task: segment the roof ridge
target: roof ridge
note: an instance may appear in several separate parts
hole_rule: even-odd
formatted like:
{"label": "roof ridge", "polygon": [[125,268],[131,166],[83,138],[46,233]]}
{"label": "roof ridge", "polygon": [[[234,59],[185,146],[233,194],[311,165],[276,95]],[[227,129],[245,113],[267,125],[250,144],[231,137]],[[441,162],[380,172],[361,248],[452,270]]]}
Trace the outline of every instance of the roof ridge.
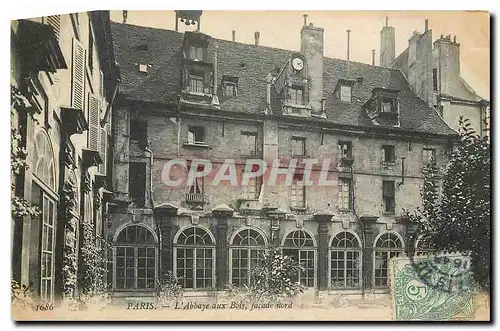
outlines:
{"label": "roof ridge", "polygon": [[[219,42],[224,42],[232,44],[237,44],[249,47],[259,48],[263,48],[271,50],[275,50],[287,52],[300,52],[300,50],[295,50],[282,48],[263,45],[257,45],[253,44],[229,40],[210,36],[215,40]],[[111,21],[112,24],[119,26],[131,26],[137,28],[141,28],[148,29],[165,31],[181,35],[184,33],[173,30],[165,28],[153,27],[126,23],[126,24],[114,21]],[[332,60],[339,61],[346,63],[365,65],[371,67],[397,71],[398,69],[374,65],[368,63],[350,60],[350,61],[333,57],[324,56],[324,59],[328,60]]]}

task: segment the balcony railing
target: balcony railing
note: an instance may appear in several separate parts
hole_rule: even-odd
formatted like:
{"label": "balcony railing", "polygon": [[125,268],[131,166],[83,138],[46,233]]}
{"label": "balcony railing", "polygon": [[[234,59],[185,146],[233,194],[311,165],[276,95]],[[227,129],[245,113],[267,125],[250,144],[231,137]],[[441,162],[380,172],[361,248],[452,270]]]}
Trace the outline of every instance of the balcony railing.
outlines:
{"label": "balcony railing", "polygon": [[202,193],[187,193],[185,196],[185,200],[187,203],[204,204],[206,200],[206,195]]}

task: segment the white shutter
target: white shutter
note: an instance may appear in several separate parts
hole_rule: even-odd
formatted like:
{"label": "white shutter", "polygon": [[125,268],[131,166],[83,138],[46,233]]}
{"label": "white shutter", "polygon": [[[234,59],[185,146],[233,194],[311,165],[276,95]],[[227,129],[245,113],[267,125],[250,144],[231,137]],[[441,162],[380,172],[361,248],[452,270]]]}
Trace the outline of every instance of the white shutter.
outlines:
{"label": "white shutter", "polygon": [[99,98],[93,94],[89,93],[89,120],[88,143],[88,148],[92,150],[99,151],[100,149],[99,141],[100,129],[100,98]]}
{"label": "white shutter", "polygon": [[71,102],[71,107],[84,110],[85,88],[85,50],[82,44],[75,38],[73,38],[72,57],[72,61]]}

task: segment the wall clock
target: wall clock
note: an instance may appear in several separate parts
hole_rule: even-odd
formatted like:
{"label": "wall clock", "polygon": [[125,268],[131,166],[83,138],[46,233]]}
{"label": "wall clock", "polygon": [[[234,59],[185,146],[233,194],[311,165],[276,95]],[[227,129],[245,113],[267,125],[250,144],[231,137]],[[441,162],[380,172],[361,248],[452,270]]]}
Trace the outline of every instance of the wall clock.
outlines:
{"label": "wall clock", "polygon": [[303,61],[300,57],[296,57],[292,59],[292,66],[295,70],[299,71],[303,69],[304,65]]}

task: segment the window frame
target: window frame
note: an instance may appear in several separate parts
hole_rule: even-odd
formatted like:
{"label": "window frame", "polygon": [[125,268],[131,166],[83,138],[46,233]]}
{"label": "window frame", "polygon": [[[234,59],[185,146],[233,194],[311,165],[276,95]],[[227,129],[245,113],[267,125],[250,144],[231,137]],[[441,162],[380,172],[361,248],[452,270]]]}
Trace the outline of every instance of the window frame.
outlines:
{"label": "window frame", "polygon": [[[339,178],[338,193],[338,207],[339,211],[351,211],[353,206],[352,195],[351,193],[352,189],[352,180],[349,178]],[[341,194],[347,192],[347,207],[345,207],[346,202],[345,199],[345,194]],[[344,190],[345,186],[347,186],[347,191]],[[347,185],[343,184],[347,183]]]}
{"label": "window frame", "polygon": [[[437,161],[436,159],[437,157],[437,153],[436,148],[424,147],[422,150],[422,163],[424,167],[430,165],[436,165]],[[431,154],[431,159],[428,158],[428,153],[430,152]]]}
{"label": "window frame", "polygon": [[[388,164],[395,164],[396,160],[396,149],[394,145],[384,145],[382,146],[383,154],[383,162],[387,163]],[[389,158],[388,157],[388,156],[393,156]],[[390,153],[387,152],[390,151]]]}
{"label": "window frame", "polygon": [[[339,141],[340,142],[338,144],[340,156],[339,154],[340,159],[352,158],[353,154],[352,153],[352,142],[350,141]],[[344,155],[344,151],[347,151],[347,156]]]}
{"label": "window frame", "polygon": [[[363,251],[361,245],[361,240],[357,234],[350,230],[343,230],[331,237],[328,248],[328,290],[361,290],[363,281]],[[344,273],[344,286],[340,287],[332,285],[333,267],[333,254],[336,252],[343,252],[343,260],[340,260],[337,255],[336,261],[341,261],[343,265],[341,269]],[[356,268],[350,270],[357,270],[358,276],[358,286],[354,286],[348,287],[347,266],[348,265],[347,260],[348,252],[352,253],[356,253],[354,259],[349,259],[352,261],[358,260]],[[356,246],[339,246],[340,242],[347,240],[347,234],[353,235],[350,241],[355,240],[356,242]],[[336,238],[340,238],[336,246],[333,245]],[[343,238],[338,237],[343,233]],[[340,270],[336,268],[335,270]]]}
{"label": "window frame", "polygon": [[[343,102],[351,103],[352,101],[352,86],[350,85],[340,85],[338,91],[338,96],[340,101]],[[348,98],[347,100],[347,96],[348,94]]]}
{"label": "window frame", "polygon": [[[377,289],[384,288],[388,288],[389,284],[389,265],[388,265],[390,258],[400,256],[405,254],[404,248],[405,249],[403,238],[396,232],[392,231],[381,232],[374,240],[373,253],[373,260],[372,258],[373,268],[372,281],[373,287]],[[388,236],[393,235],[400,243],[400,247],[379,247],[378,244],[382,237],[386,235]],[[382,260],[384,259],[384,254],[387,258],[385,268],[382,263],[382,268],[378,268],[376,263],[377,259],[377,253],[382,253]],[[377,279],[384,279],[383,277],[377,276],[377,270],[382,270],[382,275],[384,270],[386,274],[385,279],[385,284],[377,285]],[[383,243],[387,241],[391,240],[395,242],[393,239],[387,238]]]}
{"label": "window frame", "polygon": [[298,86],[294,85],[288,89],[289,99],[290,104],[295,105],[299,105],[301,106],[305,104],[304,99],[304,87],[302,86]]}
{"label": "window frame", "polygon": [[[232,236],[229,241],[229,274],[228,278],[231,285],[238,287],[243,286],[250,283],[250,271],[252,264],[252,252],[257,251],[254,261],[258,259],[259,252],[264,252],[269,245],[267,236],[260,229],[252,227],[243,227],[234,232]],[[236,284],[233,282],[234,270],[234,265],[233,261],[236,249],[240,252],[243,251],[247,254],[245,258],[246,262],[246,283],[244,282],[241,284]],[[247,245],[235,244],[234,242],[238,235],[245,231],[249,231],[247,232],[253,231],[258,234],[258,237],[252,238],[257,242],[256,238],[262,238],[262,244],[254,245]],[[241,268],[241,262],[238,267],[239,270],[245,270]],[[242,241],[249,237],[242,237]],[[242,260],[239,256],[238,261]],[[238,277],[238,279],[242,279],[242,277]]]}
{"label": "window frame", "polygon": [[[193,145],[202,145],[206,144],[206,131],[204,126],[188,125],[188,144]],[[203,140],[201,141],[196,139],[197,134],[201,134]],[[193,134],[192,139],[190,138],[190,134]]]}
{"label": "window frame", "polygon": [[[193,287],[183,287],[184,290],[192,291],[207,290],[214,289],[216,286],[216,246],[216,239],[209,229],[198,225],[189,225],[180,229],[174,237],[173,244],[173,271],[176,276],[179,277],[179,250],[185,250],[192,249],[192,275]],[[211,285],[208,287],[197,287],[197,274],[198,252],[200,250],[206,251],[211,250],[211,276],[210,281]],[[211,243],[200,245],[202,244],[183,244],[179,242],[181,235],[193,227],[193,235],[196,235],[196,229],[203,230],[210,239]],[[207,256],[202,256],[205,261]],[[203,278],[205,281],[207,278]],[[180,282],[183,282],[182,278]]]}
{"label": "window frame", "polygon": [[[112,287],[114,291],[138,291],[142,292],[151,291],[156,291],[158,287],[157,281],[158,277],[158,264],[159,258],[158,239],[154,231],[148,227],[141,224],[128,223],[116,231],[114,240],[113,241],[113,262]],[[145,272],[145,282],[148,279],[147,274],[148,266],[147,262],[148,256],[148,249],[154,249],[154,274],[153,279],[154,283],[154,287],[150,287],[140,288],[138,287],[139,275],[139,248],[144,248],[146,253],[145,257],[146,261]],[[132,227],[142,227],[146,233],[150,233],[153,243],[137,244],[139,243],[126,243],[118,242],[121,233]],[[117,288],[118,278],[118,268],[124,268],[124,284],[126,284],[127,278],[127,268],[133,268],[134,272],[134,286],[130,288],[125,287],[121,288]],[[118,267],[117,259],[123,256],[118,256],[118,249],[123,247],[124,251],[123,259],[125,259],[123,267]],[[131,267],[127,265],[127,258],[134,258],[134,265]],[[133,248],[133,257],[127,257],[127,248]]]}
{"label": "window frame", "polygon": [[[241,131],[240,142],[240,152],[241,156],[256,156],[258,148],[257,147],[258,133],[256,132],[245,131]],[[252,143],[247,141],[245,145],[244,143],[244,139],[249,140],[249,136],[254,138],[253,145]],[[247,147],[253,147],[253,151],[249,148]]]}
{"label": "window frame", "polygon": [[194,73],[190,72],[189,74],[188,72],[188,88],[190,93],[204,93],[205,87],[205,77],[203,73],[198,72]]}
{"label": "window frame", "polygon": [[[54,302],[55,269],[55,234],[57,219],[56,213],[57,209],[57,203],[40,187],[41,197],[40,195],[41,200],[40,229],[40,245],[39,260],[40,264],[39,275],[40,275],[39,286],[40,299],[46,302]],[[47,264],[44,263],[45,257],[50,257],[50,275],[44,275],[44,267]],[[46,222],[46,217],[52,218],[52,222]],[[48,247],[49,237],[51,241],[51,247]],[[50,284],[50,290],[48,289],[47,284]],[[51,211],[49,205],[53,206]],[[53,233],[49,236],[50,230]]]}
{"label": "window frame", "polygon": [[[289,202],[292,209],[307,209],[306,190],[306,186],[304,183],[303,174],[295,174],[292,181],[292,185],[290,187],[290,197]],[[300,196],[303,197],[301,201],[295,199]]]}
{"label": "window frame", "polygon": [[[143,187],[143,198],[138,200],[136,198],[134,201],[138,201],[143,203],[141,204],[136,203],[136,208],[145,208],[147,204],[146,201],[146,190],[148,178],[147,177],[147,164],[144,162],[129,162],[128,164],[129,176],[128,178],[129,182],[128,181],[129,197],[131,198],[136,196],[132,193],[138,191],[138,187],[137,177],[134,177],[134,183],[132,183],[131,168],[134,163],[138,168],[140,164],[141,172],[144,170],[144,184],[143,186],[141,182],[141,190]],[[139,171],[133,171],[135,175]]]}
{"label": "window frame", "polygon": [[[291,153],[292,157],[302,157],[306,156],[306,139],[305,137],[293,136],[291,138]],[[295,153],[295,149],[297,148],[299,148],[302,150],[300,154]],[[297,143],[300,142],[301,146],[295,146],[294,148],[294,143]]]}
{"label": "window frame", "polygon": [[[395,181],[393,180],[383,180],[382,183],[382,194],[384,210],[383,212],[386,214],[395,214],[395,185]],[[386,185],[389,185],[389,183],[392,183],[392,187],[390,191],[386,189]],[[393,204],[387,204],[387,199],[391,199],[392,203]],[[392,209],[388,210],[388,205],[392,205]],[[392,192],[392,194],[387,194],[387,190],[388,191]]]}
{"label": "window frame", "polygon": [[[297,280],[299,283],[307,288],[316,288],[318,283],[317,270],[317,245],[316,241],[314,237],[310,232],[303,229],[297,229],[289,232],[283,237],[280,248],[284,256],[288,254],[285,253],[288,251],[297,251],[298,261],[294,260],[300,264],[302,264],[304,260],[301,255],[302,253],[306,253],[305,263],[306,261],[305,271],[299,271],[297,276]],[[294,238],[300,240],[303,239],[304,241],[302,245],[298,245],[294,242]],[[306,235],[303,237],[295,238],[292,236],[297,233],[302,233]],[[307,272],[312,270],[313,274],[312,279],[308,276]],[[308,256],[311,251],[313,255],[312,259]],[[288,244],[287,242],[290,238],[293,244]],[[312,286],[308,286],[310,280],[312,280]],[[307,241],[310,241],[311,245],[306,245]],[[312,262],[312,267],[306,262]],[[305,284],[302,283],[302,280],[305,280]],[[289,257],[293,258],[292,256],[288,255]]]}

